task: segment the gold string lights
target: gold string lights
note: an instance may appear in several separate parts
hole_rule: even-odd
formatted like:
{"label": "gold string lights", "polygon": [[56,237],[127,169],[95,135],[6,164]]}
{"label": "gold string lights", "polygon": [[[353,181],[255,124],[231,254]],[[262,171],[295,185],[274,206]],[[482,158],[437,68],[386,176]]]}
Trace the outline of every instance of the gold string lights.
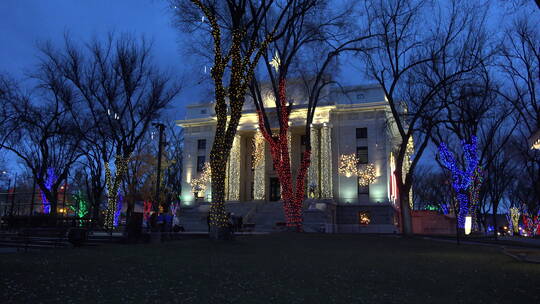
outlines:
{"label": "gold string lights", "polygon": [[339,164],[338,173],[341,175],[343,175],[348,178],[354,175],[357,175],[358,171],[357,167],[358,162],[357,158],[355,154],[343,154],[345,155],[340,155],[340,160]]}
{"label": "gold string lights", "polygon": [[339,164],[338,173],[348,178],[354,176],[358,176],[358,182],[360,186],[368,186],[376,181],[377,176],[374,164],[371,163],[367,164],[360,164],[357,156],[353,153],[354,154],[345,154],[340,156],[340,160]]}

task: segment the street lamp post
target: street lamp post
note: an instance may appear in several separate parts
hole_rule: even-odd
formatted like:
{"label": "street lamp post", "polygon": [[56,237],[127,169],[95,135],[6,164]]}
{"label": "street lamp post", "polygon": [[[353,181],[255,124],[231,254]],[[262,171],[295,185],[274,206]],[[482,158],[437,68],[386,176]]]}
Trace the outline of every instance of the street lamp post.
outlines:
{"label": "street lamp post", "polygon": [[153,125],[158,128],[159,132],[158,154],[157,172],[156,187],[155,200],[155,204],[154,208],[155,212],[159,213],[159,209],[160,205],[159,201],[160,189],[161,167],[162,148],[163,146],[163,134],[165,127],[165,125],[161,123],[154,123]]}

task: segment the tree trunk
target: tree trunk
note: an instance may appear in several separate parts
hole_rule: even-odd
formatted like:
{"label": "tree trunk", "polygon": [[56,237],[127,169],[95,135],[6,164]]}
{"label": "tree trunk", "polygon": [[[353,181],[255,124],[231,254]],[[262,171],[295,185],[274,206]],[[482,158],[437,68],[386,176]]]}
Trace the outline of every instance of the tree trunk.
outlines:
{"label": "tree trunk", "polygon": [[494,236],[497,241],[498,237],[498,232],[497,215],[497,206],[494,205],[493,208],[493,212],[492,214],[493,218],[494,232]]}
{"label": "tree trunk", "polygon": [[211,185],[212,193],[212,199],[210,211],[210,226],[209,237],[212,239],[227,240],[232,237],[229,224],[229,218],[227,215],[225,208],[225,188],[227,155],[221,151],[218,151],[214,145],[211,152],[211,169],[212,181]]}
{"label": "tree trunk", "polygon": [[400,191],[399,198],[400,196],[400,207],[402,222],[402,233],[407,236],[413,235],[412,230],[412,225],[411,212],[409,202],[409,198],[408,193],[403,193],[403,191]]}

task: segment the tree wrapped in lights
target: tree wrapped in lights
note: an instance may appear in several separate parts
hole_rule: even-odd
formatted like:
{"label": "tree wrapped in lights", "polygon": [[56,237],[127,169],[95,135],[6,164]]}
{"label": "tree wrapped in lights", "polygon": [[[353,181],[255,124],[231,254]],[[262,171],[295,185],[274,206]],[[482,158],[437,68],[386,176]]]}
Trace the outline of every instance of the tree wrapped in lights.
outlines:
{"label": "tree wrapped in lights", "polygon": [[150,201],[144,201],[143,206],[143,219],[144,219],[146,223],[148,223],[151,215],[152,209],[152,202]]}
{"label": "tree wrapped in lights", "polygon": [[535,214],[529,210],[528,209],[526,205],[525,204],[522,208],[522,216],[523,220],[524,228],[527,233],[528,237],[533,237],[539,233],[540,231],[540,210]]}
{"label": "tree wrapped in lights", "polygon": [[108,229],[112,229],[115,227],[114,223],[115,219],[115,215],[117,211],[118,198],[119,198],[118,194],[121,181],[123,176],[127,170],[127,166],[129,162],[129,157],[124,158],[118,154],[115,159],[115,169],[114,179],[112,176],[109,164],[106,161],[105,166],[105,178],[107,189],[107,208],[105,216],[105,227]]}
{"label": "tree wrapped in lights", "polygon": [[113,224],[114,227],[118,227],[118,226],[120,222],[120,218],[123,205],[123,197],[120,192],[119,194],[118,192],[118,198],[114,215]]}
{"label": "tree wrapped in lights", "polygon": [[520,213],[519,208],[515,207],[511,207],[506,215],[507,221],[510,227],[510,231],[515,235],[515,234],[519,234],[519,221]]}
{"label": "tree wrapped in lights", "polygon": [[302,203],[304,199],[305,183],[305,179],[310,162],[311,149],[307,148],[302,154],[300,168],[298,171],[296,181],[296,190],[293,190],[293,184],[289,148],[289,118],[291,110],[290,106],[286,100],[286,88],[285,79],[281,77],[279,83],[279,94],[276,103],[279,104],[279,131],[277,136],[273,136],[270,126],[269,126],[267,117],[263,113],[259,104],[257,111],[258,116],[259,127],[263,136],[269,144],[273,163],[279,179],[281,187],[281,193],[287,226],[298,231],[302,231]]}
{"label": "tree wrapped in lights", "polygon": [[[318,130],[312,125],[319,102],[328,86],[334,82],[328,76],[327,69],[334,63],[341,52],[354,49],[358,51],[363,50],[358,44],[368,37],[356,37],[346,41],[336,37],[336,24],[346,24],[350,21],[346,18],[349,14],[335,9],[333,4],[321,1],[295,1],[296,15],[283,28],[284,34],[282,39],[273,40],[273,50],[268,49],[264,55],[266,68],[273,92],[274,104],[267,104],[261,93],[260,85],[256,79],[249,85],[259,120],[259,127],[269,145],[273,163],[281,185],[281,198],[283,199],[287,225],[298,230],[302,230],[302,203],[304,196],[307,171],[312,164],[316,167],[309,170],[309,196],[315,198],[333,198],[331,175],[332,159],[329,158],[331,131],[327,121],[316,121],[322,124],[320,145],[321,151],[319,156]],[[300,74],[300,80],[304,85],[306,111],[304,129],[304,150],[301,154],[299,167],[294,182],[290,161],[290,115],[293,105],[293,99],[286,100],[286,82],[290,68],[295,69],[294,73]],[[267,108],[273,108],[275,103],[275,109],[276,125],[272,125]],[[273,137],[272,128],[279,128]]]}
{"label": "tree wrapped in lights", "polygon": [[439,150],[440,159],[444,167],[451,171],[452,184],[457,202],[456,210],[458,227],[464,229],[465,217],[469,215],[474,219],[476,212],[476,207],[478,204],[478,192],[482,183],[482,171],[479,165],[479,160],[477,152],[477,138],[473,136],[470,143],[462,140],[462,146],[465,163],[462,170],[457,161],[444,143],[440,143]]}
{"label": "tree wrapped in lights", "polygon": [[86,217],[89,213],[89,204],[80,191],[78,191],[74,196],[74,200],[75,204],[74,205],[70,205],[70,209],[76,214],[77,218],[81,219]]}
{"label": "tree wrapped in lights", "polygon": [[[212,200],[210,211],[210,226],[211,238],[228,239],[230,234],[227,214],[225,210],[225,188],[227,160],[231,150],[241,116],[248,85],[251,81],[256,67],[261,57],[271,42],[283,34],[276,31],[289,14],[294,19],[302,10],[291,12],[295,5],[296,1],[288,0],[279,7],[277,18],[267,18],[267,14],[276,7],[277,1],[272,0],[260,2],[255,0],[241,1],[230,0],[225,6],[222,1],[198,0],[185,1],[181,0],[173,0],[174,7],[177,11],[180,22],[192,26],[196,19],[195,27],[211,34],[213,45],[213,65],[211,69],[211,76],[213,80],[215,89],[215,103],[216,123],[214,139],[210,153]],[[226,90],[224,80],[227,69],[230,76],[228,85]],[[262,28],[269,29],[263,37],[259,36]],[[202,23],[210,27],[200,26],[200,12],[204,16]],[[192,18],[198,15],[197,19]]]}
{"label": "tree wrapped in lights", "polygon": [[[54,183],[56,182],[57,178],[54,168],[48,168],[47,171],[47,178],[45,184],[46,189],[50,191],[51,190]],[[48,215],[51,211],[51,204],[47,198],[44,192],[45,191],[41,191],[42,202],[43,206],[43,212]]]}

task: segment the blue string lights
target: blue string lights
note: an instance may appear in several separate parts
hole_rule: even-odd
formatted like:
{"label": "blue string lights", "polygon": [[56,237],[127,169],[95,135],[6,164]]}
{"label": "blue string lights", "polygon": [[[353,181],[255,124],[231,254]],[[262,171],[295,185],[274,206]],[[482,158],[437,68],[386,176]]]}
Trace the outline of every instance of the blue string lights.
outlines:
{"label": "blue string lights", "polygon": [[118,200],[116,206],[116,210],[114,214],[113,225],[114,227],[118,227],[122,208],[123,197],[119,191],[118,194]]}
{"label": "blue string lights", "polygon": [[474,217],[478,200],[478,192],[482,183],[482,169],[479,165],[479,160],[477,150],[477,137],[473,136],[468,144],[465,140],[461,141],[465,163],[461,169],[456,159],[443,142],[439,147],[439,155],[444,167],[451,171],[452,179],[452,184],[458,203],[458,210],[456,210],[458,225],[461,229],[465,227],[465,219],[467,215]]}
{"label": "blue string lights", "polygon": [[[54,168],[48,168],[47,171],[47,179],[45,183],[45,185],[46,189],[50,191],[52,188],[52,186],[57,179]],[[43,212],[48,215],[51,211],[51,204],[48,200],[44,192],[42,190],[41,193],[43,208]]]}

